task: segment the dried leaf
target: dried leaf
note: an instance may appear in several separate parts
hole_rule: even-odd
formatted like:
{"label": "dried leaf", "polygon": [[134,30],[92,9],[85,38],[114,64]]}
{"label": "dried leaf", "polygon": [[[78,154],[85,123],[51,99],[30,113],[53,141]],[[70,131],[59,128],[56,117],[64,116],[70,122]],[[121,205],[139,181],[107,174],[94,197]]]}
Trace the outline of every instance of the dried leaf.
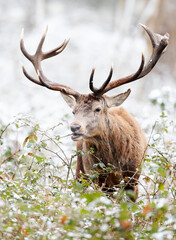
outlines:
{"label": "dried leaf", "polygon": [[60,222],[61,224],[65,224],[66,220],[67,222],[68,217],[65,215],[64,214],[61,218]]}
{"label": "dried leaf", "polygon": [[144,207],[142,215],[145,216],[149,213],[153,211],[153,210],[150,205],[151,204],[148,204]]}
{"label": "dried leaf", "polygon": [[125,177],[124,180],[126,183],[129,182],[129,178],[127,177]]}
{"label": "dried leaf", "polygon": [[171,164],[166,166],[167,168],[171,168],[173,166]]}
{"label": "dried leaf", "polygon": [[150,178],[149,177],[145,177],[144,179],[146,182],[150,182]]}
{"label": "dried leaf", "polygon": [[[36,140],[37,141],[38,138],[37,137],[35,134],[32,134],[27,137],[25,139],[23,143],[23,147],[25,147],[26,144],[29,140],[30,143],[34,143]],[[34,141],[34,140],[35,140],[35,141]]]}
{"label": "dried leaf", "polygon": [[32,153],[28,153],[29,156],[34,156],[34,154]]}
{"label": "dried leaf", "polygon": [[26,137],[23,143],[23,148],[24,148],[29,138],[29,137],[30,136]]}
{"label": "dried leaf", "polygon": [[29,233],[25,230],[27,229],[27,225],[25,224],[24,223],[21,227],[21,232],[25,237],[29,236]]}
{"label": "dried leaf", "polygon": [[132,222],[128,220],[124,220],[120,221],[120,226],[124,229],[126,230],[132,227]]}

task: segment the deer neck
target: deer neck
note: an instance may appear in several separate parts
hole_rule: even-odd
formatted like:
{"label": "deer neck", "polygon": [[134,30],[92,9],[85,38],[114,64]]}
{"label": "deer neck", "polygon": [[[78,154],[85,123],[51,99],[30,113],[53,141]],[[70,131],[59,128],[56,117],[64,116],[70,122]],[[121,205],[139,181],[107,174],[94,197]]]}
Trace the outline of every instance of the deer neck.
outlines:
{"label": "deer neck", "polygon": [[98,135],[92,138],[88,139],[83,142],[83,151],[86,153],[88,153],[88,157],[94,159],[95,162],[102,162],[106,163],[107,162],[113,164],[113,160],[115,156],[116,157],[118,149],[117,150],[117,146],[115,147],[114,141],[118,134],[116,128],[116,136],[114,136],[114,128],[112,124],[111,123],[111,119],[107,114],[107,116],[103,124],[105,125],[102,128],[101,134]]}

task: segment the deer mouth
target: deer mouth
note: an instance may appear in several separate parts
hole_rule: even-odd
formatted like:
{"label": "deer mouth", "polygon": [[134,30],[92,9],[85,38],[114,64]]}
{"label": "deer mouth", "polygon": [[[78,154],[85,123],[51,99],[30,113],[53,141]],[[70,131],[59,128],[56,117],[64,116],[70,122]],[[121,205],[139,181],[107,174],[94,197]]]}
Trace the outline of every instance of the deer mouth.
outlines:
{"label": "deer mouth", "polygon": [[81,139],[83,136],[83,134],[73,133],[71,138],[72,138],[73,141],[77,141]]}

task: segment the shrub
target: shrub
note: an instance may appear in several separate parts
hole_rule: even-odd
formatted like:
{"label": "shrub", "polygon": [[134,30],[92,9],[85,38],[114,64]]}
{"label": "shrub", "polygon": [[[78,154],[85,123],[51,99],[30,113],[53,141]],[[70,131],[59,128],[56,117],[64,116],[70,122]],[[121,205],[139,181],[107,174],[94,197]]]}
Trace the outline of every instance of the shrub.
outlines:
{"label": "shrub", "polygon": [[[176,225],[175,221],[176,217],[176,185],[175,161],[176,153],[176,143],[174,139],[175,127],[174,122],[170,121],[165,113],[162,113],[158,121],[154,124],[149,139],[148,152],[139,181],[140,191],[139,197],[135,203],[129,200],[130,192],[124,192],[123,187],[118,189],[113,197],[107,195],[103,192],[94,184],[85,179],[80,182],[75,181],[74,173],[75,167],[76,155],[81,153],[76,153],[75,151],[71,154],[65,153],[59,132],[60,124],[45,130],[41,129],[39,125],[34,123],[26,118],[19,118],[5,126],[1,122],[0,134],[0,239],[37,239],[91,239],[95,240],[104,239],[172,239],[176,236]],[[93,149],[90,150],[89,154],[93,154]]]}

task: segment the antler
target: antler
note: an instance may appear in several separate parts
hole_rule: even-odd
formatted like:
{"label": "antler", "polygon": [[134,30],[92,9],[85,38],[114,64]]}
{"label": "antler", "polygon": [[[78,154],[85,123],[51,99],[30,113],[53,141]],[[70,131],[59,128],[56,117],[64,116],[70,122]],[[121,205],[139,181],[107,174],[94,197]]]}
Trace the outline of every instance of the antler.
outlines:
{"label": "antler", "polygon": [[95,88],[93,85],[93,80],[95,69],[94,67],[92,70],[92,72],[90,78],[89,86],[91,91],[97,94],[101,93],[106,87],[109,83],[112,77],[113,71],[112,65],[110,71],[110,72],[107,79],[99,89]]}
{"label": "antler", "polygon": [[66,40],[59,46],[52,50],[45,52],[42,51],[43,44],[48,30],[48,27],[47,27],[39,43],[36,51],[34,55],[29,54],[26,49],[24,45],[24,39],[23,34],[24,36],[24,30],[22,30],[20,42],[20,46],[21,50],[24,55],[33,65],[36,72],[38,76],[38,79],[36,79],[29,75],[23,65],[22,68],[22,69],[25,76],[31,81],[37,84],[48,88],[52,90],[59,91],[65,94],[71,95],[77,99],[78,98],[80,94],[74,90],[67,86],[63,85],[53,82],[49,81],[45,75],[44,74],[41,65],[41,61],[45,60],[46,59],[57,55],[63,51],[67,45],[69,41],[68,39],[66,42]]}
{"label": "antler", "polygon": [[147,33],[151,41],[153,49],[152,54],[148,62],[144,68],[144,57],[142,53],[142,58],[140,66],[138,70],[133,74],[126,77],[115,80],[110,83],[110,82],[112,75],[112,66],[110,72],[110,73],[108,78],[100,88],[98,89],[93,86],[93,78],[95,69],[93,68],[90,78],[90,88],[94,95],[99,96],[100,96],[114,88],[115,88],[122,85],[139,79],[143,77],[149,73],[155,65],[161,56],[168,44],[169,38],[169,34],[167,33],[163,36],[159,34],[154,33],[146,26],[141,24],[141,25]]}

